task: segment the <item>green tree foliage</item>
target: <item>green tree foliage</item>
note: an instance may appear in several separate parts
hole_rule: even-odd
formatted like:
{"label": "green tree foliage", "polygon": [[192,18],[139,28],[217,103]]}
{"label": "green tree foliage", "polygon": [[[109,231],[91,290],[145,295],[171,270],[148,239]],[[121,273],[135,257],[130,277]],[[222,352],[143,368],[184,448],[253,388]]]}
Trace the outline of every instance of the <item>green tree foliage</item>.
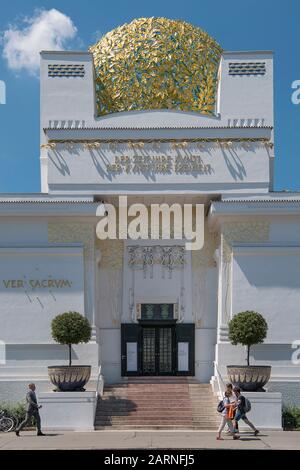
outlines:
{"label": "green tree foliage", "polygon": [[247,365],[249,366],[250,351],[250,347],[255,344],[263,343],[264,339],[265,339],[267,334],[268,326],[266,321],[262,315],[256,312],[252,311],[245,311],[237,314],[233,317],[229,323],[229,338],[230,342],[234,345],[241,344],[247,347]]}
{"label": "green tree foliage", "polygon": [[71,350],[71,346],[75,344],[86,343],[90,340],[91,336],[91,327],[89,323],[88,319],[79,313],[70,311],[57,315],[52,321],[51,326],[52,336],[55,341],[61,344],[67,345],[69,349],[69,367],[72,363]]}

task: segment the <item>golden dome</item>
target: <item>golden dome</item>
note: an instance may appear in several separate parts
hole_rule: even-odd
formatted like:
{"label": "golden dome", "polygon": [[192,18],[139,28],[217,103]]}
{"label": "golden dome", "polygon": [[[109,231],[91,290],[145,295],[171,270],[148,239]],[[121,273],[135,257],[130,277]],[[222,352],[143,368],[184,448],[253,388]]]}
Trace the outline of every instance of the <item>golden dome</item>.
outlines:
{"label": "golden dome", "polygon": [[93,54],[96,76],[96,90],[98,114],[102,115],[115,112],[154,109],[172,109],[201,112],[210,115],[214,113],[218,66],[222,50],[216,41],[201,29],[183,21],[163,18],[140,18],[116,28],[101,38],[90,50]]}

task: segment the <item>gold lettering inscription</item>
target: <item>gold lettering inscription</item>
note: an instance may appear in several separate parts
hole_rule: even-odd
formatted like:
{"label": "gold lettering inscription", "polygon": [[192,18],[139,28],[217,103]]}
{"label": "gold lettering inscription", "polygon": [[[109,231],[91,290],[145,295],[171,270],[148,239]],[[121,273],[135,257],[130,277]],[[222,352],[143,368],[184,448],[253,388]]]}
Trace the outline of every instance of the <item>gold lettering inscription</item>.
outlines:
{"label": "gold lettering inscription", "polygon": [[139,155],[131,156],[124,156],[116,156],[113,162],[106,165],[106,170],[110,173],[120,174],[124,172],[129,173],[162,173],[162,174],[175,172],[181,174],[208,174],[212,173],[212,168],[211,164],[204,163],[201,156],[197,155],[179,156],[143,156]]}
{"label": "gold lettering inscription", "polygon": [[5,288],[20,288],[24,287],[23,282],[23,280],[3,280],[3,285],[4,283]]}
{"label": "gold lettering inscription", "polygon": [[43,289],[49,289],[54,288],[63,289],[72,287],[72,281],[65,279],[31,279],[27,282],[22,280],[11,279],[13,280],[2,280],[3,284],[6,289],[25,288],[29,286],[30,288],[34,289],[38,288]]}

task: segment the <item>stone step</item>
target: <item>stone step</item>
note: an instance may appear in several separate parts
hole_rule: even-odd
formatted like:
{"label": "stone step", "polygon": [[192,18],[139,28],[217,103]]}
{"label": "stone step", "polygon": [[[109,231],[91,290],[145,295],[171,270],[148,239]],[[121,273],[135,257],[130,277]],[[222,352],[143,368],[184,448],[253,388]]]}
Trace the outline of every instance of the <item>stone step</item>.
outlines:
{"label": "stone step", "polygon": [[103,416],[99,415],[95,417],[97,421],[104,421],[111,420],[118,421],[118,420],[122,421],[126,421],[137,420],[142,424],[147,421],[157,421],[155,422],[164,421],[168,421],[168,422],[172,421],[193,420],[197,422],[203,421],[204,422],[208,421],[217,422],[221,421],[215,417],[199,417],[195,416],[191,415],[173,416],[153,416],[147,415],[143,416],[131,415],[122,416],[122,415]]}
{"label": "stone step", "polygon": [[217,406],[214,404],[208,407],[207,404],[204,408],[203,405],[196,406],[193,404],[188,402],[179,404],[165,403],[152,405],[148,403],[136,402],[128,404],[118,404],[104,403],[104,402],[98,405],[98,409],[108,410],[112,409],[113,410],[129,411],[136,410],[148,410],[160,412],[167,411],[179,411],[184,409],[188,409],[194,412],[205,413],[217,412]]}
{"label": "stone step", "polygon": [[194,398],[205,399],[213,401],[213,398],[208,396],[207,394],[203,395],[199,394],[190,394],[185,391],[177,391],[166,393],[144,392],[140,391],[124,392],[113,391],[109,392],[104,392],[104,397],[117,397],[124,398],[128,397],[145,398],[153,400],[154,399],[170,399],[174,401],[176,399],[187,399]]}
{"label": "stone step", "polygon": [[188,418],[192,417],[198,420],[202,419],[207,420],[213,419],[214,420],[220,421],[219,417],[215,415],[203,415],[195,414],[191,412],[187,412],[180,414],[179,413],[175,414],[149,414],[149,410],[148,412],[134,413],[114,413],[110,414],[102,413],[97,413],[96,416],[97,419],[118,418],[122,419],[131,418],[135,418],[142,419],[146,418],[157,419],[180,419],[188,417]]}
{"label": "stone step", "polygon": [[[111,390],[104,389],[104,393],[121,393],[123,394],[128,393],[132,393],[143,394],[141,393],[154,394],[161,395],[167,393],[172,393],[176,394],[183,393],[194,393],[190,391],[185,387],[181,389],[180,388],[162,389],[158,389],[157,387],[149,388],[150,387],[144,388],[146,389],[133,387],[131,388],[119,388],[109,389]],[[208,394],[210,392],[199,392],[195,392],[201,394],[204,396]]]}
{"label": "stone step", "polygon": [[185,391],[188,393],[197,393],[205,395],[210,393],[212,392],[208,389],[202,389],[192,388],[192,389],[186,386],[178,387],[179,386],[169,387],[161,387],[155,386],[151,387],[147,386],[148,387],[140,386],[137,386],[133,387],[120,387],[104,388],[104,392],[113,392],[118,391],[123,393],[128,392],[136,392],[140,393],[145,392],[150,392],[161,393],[169,391],[170,392],[180,392]]}
{"label": "stone step", "polygon": [[[173,397],[173,396],[168,399],[167,395],[162,397],[156,396],[152,396],[140,395],[142,396],[134,395],[128,395],[122,396],[118,395],[112,396],[114,395],[110,395],[108,396],[104,396],[102,400],[100,401],[123,402],[121,401],[128,402],[136,401],[141,402],[149,402],[155,403],[153,402],[159,403],[157,402],[164,403],[171,403],[173,404],[181,402],[186,402],[191,400],[191,398],[187,396],[183,396]],[[198,402],[203,404],[203,400],[198,400]],[[213,403],[213,401],[210,402]]]}
{"label": "stone step", "polygon": [[169,389],[173,387],[183,388],[184,387],[188,388],[201,387],[202,391],[207,389],[207,387],[204,388],[197,384],[179,383],[139,383],[133,384],[127,383],[129,384],[120,384],[110,385],[106,384],[104,389],[119,388],[133,388],[137,387],[142,388],[169,388]]}
{"label": "stone step", "polygon": [[[146,412],[132,413],[124,413],[120,412],[114,413],[99,413],[97,412],[96,416],[97,420],[99,418],[104,419],[108,417],[119,417],[123,418],[132,417],[136,417],[141,418],[153,416],[153,418],[158,418],[163,417],[167,419],[170,418],[178,417],[180,415],[178,414],[165,414],[163,415],[158,413],[156,414],[150,415],[149,412],[145,413]],[[214,415],[195,414],[191,412],[185,412],[180,414],[181,417],[191,416],[198,420],[203,419],[203,420],[213,418],[211,419],[217,420],[215,419],[220,420],[218,416]]]}
{"label": "stone step", "polygon": [[113,403],[109,400],[105,400],[98,404],[99,408],[123,408],[132,409],[138,407],[142,407],[152,409],[179,409],[182,407],[187,407],[187,406],[196,410],[202,408],[206,409],[217,408],[217,406],[215,403],[211,403],[209,407],[207,402],[204,407],[202,401],[198,404],[192,403],[188,401],[184,402],[161,402],[152,404],[147,401],[129,401],[125,403],[123,401],[118,403],[114,402]]}
{"label": "stone step", "polygon": [[139,419],[119,420],[115,419],[109,420],[98,420],[94,421],[96,426],[115,425],[131,425],[133,424],[141,426],[145,425],[155,425],[153,426],[160,425],[174,425],[176,424],[180,426],[186,425],[191,426],[209,426],[217,428],[219,427],[219,421],[209,420],[206,421],[204,420],[199,421],[191,419],[173,420],[137,420]]}
{"label": "stone step", "polygon": [[207,403],[204,408],[203,403],[196,405],[188,401],[179,403],[165,402],[160,403],[152,404],[146,401],[144,402],[138,401],[126,403],[113,403],[104,401],[98,404],[98,408],[107,410],[111,409],[114,410],[119,409],[123,411],[129,410],[144,409],[155,410],[160,411],[169,410],[169,411],[173,410],[190,409],[196,412],[202,412],[207,413],[207,409],[209,412],[216,411],[217,405],[213,403],[209,407]]}
{"label": "stone step", "polygon": [[168,418],[148,417],[138,418],[134,416],[129,416],[127,417],[114,417],[105,419],[97,420],[97,422],[101,422],[102,423],[106,422],[110,423],[126,423],[131,424],[129,423],[142,424],[158,424],[163,423],[167,424],[178,423],[188,423],[192,425],[193,421],[192,417],[173,418],[167,417]]}
{"label": "stone step", "polygon": [[182,383],[182,382],[186,383],[191,381],[194,382],[194,381],[198,383],[196,379],[192,377],[182,376],[167,376],[169,375],[161,376],[152,376],[148,375],[150,376],[142,376],[122,378],[122,379],[119,383],[125,383],[150,382],[163,382],[167,381],[171,383]]}
{"label": "stone step", "polygon": [[123,430],[133,430],[131,431],[138,430],[180,430],[184,431],[199,430],[216,430],[216,426],[211,426],[207,425],[201,426],[183,426],[173,425],[165,426],[167,425],[158,426],[160,425],[155,426],[151,425],[122,425],[106,426],[108,425],[100,426],[95,425],[95,430],[104,430],[102,431],[109,430]]}
{"label": "stone step", "polygon": [[[190,393],[194,393],[194,390],[189,390],[187,386],[181,387],[173,387],[167,388],[154,386],[152,387],[120,387],[116,388],[116,387],[109,389],[104,389],[104,393],[112,393],[110,392],[117,393],[115,392],[124,393],[155,393],[160,394],[168,392],[175,393],[179,393],[183,392]],[[209,392],[205,391],[198,391],[198,393],[202,393],[204,395]]]}
{"label": "stone step", "polygon": [[179,408],[174,410],[175,409],[160,409],[154,408],[156,409],[151,409],[151,407],[146,408],[136,407],[138,408],[130,409],[125,409],[115,408],[113,409],[109,408],[103,409],[105,408],[99,408],[99,412],[98,410],[97,413],[104,414],[117,414],[115,413],[127,415],[128,414],[137,413],[141,414],[150,413],[154,415],[158,415],[162,413],[166,415],[172,415],[180,413],[181,414],[186,413],[190,413],[202,415],[206,416],[206,413],[202,413],[197,411],[194,411],[192,407]]}
{"label": "stone step", "polygon": [[124,416],[120,415],[104,416],[96,416],[97,421],[98,420],[123,420],[121,421],[128,420],[139,420],[143,425],[143,422],[147,420],[151,421],[155,421],[157,422],[162,420],[165,421],[174,421],[191,420],[192,418],[192,414],[186,414],[188,415],[176,416],[153,416],[147,415],[143,416],[135,415],[130,415]]}
{"label": "stone step", "polygon": [[206,401],[204,406],[204,402],[200,400],[200,401],[187,400],[183,401],[175,400],[155,400],[155,404],[147,399],[133,399],[135,400],[127,399],[122,399],[118,400],[118,399],[113,400],[105,398],[99,402],[99,406],[127,406],[131,407],[135,405],[147,406],[154,407],[180,407],[189,404],[193,403],[196,408],[203,407],[207,408],[209,406],[217,407],[216,402],[212,401],[210,402]]}
{"label": "stone step", "polygon": [[194,389],[197,388],[201,390],[206,390],[210,389],[210,386],[198,384],[180,383],[156,383],[152,382],[150,383],[120,383],[112,385],[111,384],[107,384],[105,385],[105,389],[117,388],[132,388],[136,387],[145,388],[151,387],[162,388],[183,387]]}
{"label": "stone step", "polygon": [[123,416],[127,416],[138,415],[136,416],[152,415],[157,417],[162,415],[168,417],[176,416],[180,415],[182,416],[187,415],[191,415],[195,416],[204,417],[210,416],[217,417],[218,415],[214,412],[209,414],[196,411],[196,412],[190,408],[187,408],[183,410],[167,411],[162,410],[158,410],[152,411],[149,407],[148,409],[128,410],[98,410],[95,416],[114,416],[118,415]]}

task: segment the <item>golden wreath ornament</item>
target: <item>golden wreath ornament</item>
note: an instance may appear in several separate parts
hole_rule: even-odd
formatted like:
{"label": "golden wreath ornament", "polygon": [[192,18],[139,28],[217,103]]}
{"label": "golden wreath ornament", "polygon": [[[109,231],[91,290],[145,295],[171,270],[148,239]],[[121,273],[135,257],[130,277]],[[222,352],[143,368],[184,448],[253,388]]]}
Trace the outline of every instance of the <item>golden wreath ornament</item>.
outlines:
{"label": "golden wreath ornament", "polygon": [[216,41],[201,29],[183,21],[163,18],[140,18],[116,28],[101,38],[90,50],[93,54],[96,76],[96,91],[98,115],[126,111],[160,109],[171,109],[200,112],[209,115],[214,114],[215,109],[218,67],[222,50]]}

